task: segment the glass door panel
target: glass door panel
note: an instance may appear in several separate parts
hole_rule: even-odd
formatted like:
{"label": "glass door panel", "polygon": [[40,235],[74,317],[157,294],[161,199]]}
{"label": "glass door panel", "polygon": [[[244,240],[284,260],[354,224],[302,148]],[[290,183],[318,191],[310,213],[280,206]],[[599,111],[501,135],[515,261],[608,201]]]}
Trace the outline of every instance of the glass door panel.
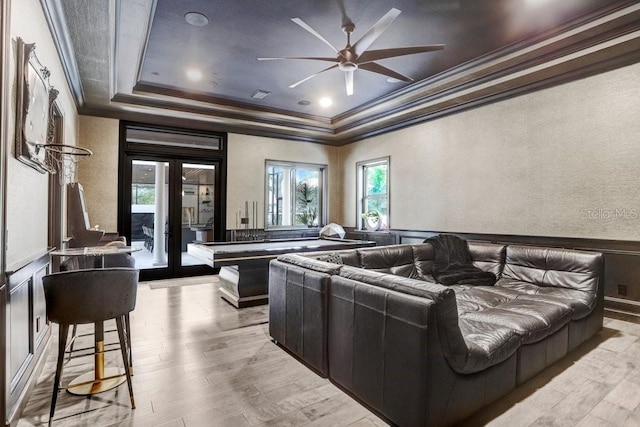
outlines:
{"label": "glass door panel", "polygon": [[215,199],[216,166],[207,164],[182,163],[181,180],[182,184],[181,197],[181,266],[205,265],[203,262],[187,254],[187,244],[191,242],[210,242],[214,240],[215,207]]}
{"label": "glass door panel", "polygon": [[169,162],[161,162],[142,160],[131,160],[131,214],[130,218],[131,246],[142,248],[132,254],[136,260],[136,268],[143,270],[148,269],[167,269],[169,265],[168,237],[169,195]]}
{"label": "glass door panel", "polygon": [[121,127],[123,139],[120,146],[122,158],[119,168],[119,202],[118,227],[133,245],[141,248],[135,255],[136,265],[140,270],[140,280],[153,280],[214,273],[213,269],[206,263],[188,256],[187,245],[192,242],[222,241],[226,239],[225,219],[225,206],[226,182],[225,178],[226,138],[224,134],[123,123]]}
{"label": "glass door panel", "polygon": [[220,193],[219,180],[220,167],[219,162],[199,163],[178,159],[169,159],[158,156],[133,155],[126,158],[128,172],[125,177],[127,198],[125,206],[123,230],[133,246],[141,249],[132,254],[136,261],[136,268],[141,270],[141,280],[151,280],[202,274],[212,274],[213,270],[204,262],[187,254],[187,245],[192,242],[206,242],[223,240],[225,232],[222,228],[222,198]]}

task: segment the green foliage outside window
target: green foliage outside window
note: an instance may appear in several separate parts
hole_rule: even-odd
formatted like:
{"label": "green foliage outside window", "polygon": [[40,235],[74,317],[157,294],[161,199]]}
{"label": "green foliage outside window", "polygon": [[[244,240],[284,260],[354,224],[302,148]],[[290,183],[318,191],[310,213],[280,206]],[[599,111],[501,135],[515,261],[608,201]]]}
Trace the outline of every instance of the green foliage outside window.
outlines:
{"label": "green foliage outside window", "polygon": [[305,225],[309,226],[313,225],[318,213],[318,187],[309,185],[305,182],[299,183],[296,188],[296,225]]}
{"label": "green foliage outside window", "polygon": [[324,173],[325,167],[319,165],[279,162],[267,162],[266,171],[265,224],[269,227],[301,227],[322,225],[324,220],[323,215],[323,200]]}
{"label": "green foliage outside window", "polygon": [[146,205],[155,205],[155,185],[137,185],[133,184],[132,187],[132,198],[133,204]]}
{"label": "green foliage outside window", "polygon": [[387,164],[367,168],[367,195],[379,195],[387,193],[386,185],[387,181]]}
{"label": "green foliage outside window", "polygon": [[365,204],[364,208],[365,212],[376,211],[381,215],[388,215],[387,198],[387,176],[388,168],[386,163],[366,167],[366,185]]}
{"label": "green foliage outside window", "polygon": [[389,178],[389,159],[378,159],[359,163],[358,167],[361,174],[359,178],[359,195],[361,202],[359,214],[361,215],[360,223],[360,227],[364,228],[366,224],[371,218],[375,216],[382,229],[387,229],[389,222],[389,190],[388,186]]}

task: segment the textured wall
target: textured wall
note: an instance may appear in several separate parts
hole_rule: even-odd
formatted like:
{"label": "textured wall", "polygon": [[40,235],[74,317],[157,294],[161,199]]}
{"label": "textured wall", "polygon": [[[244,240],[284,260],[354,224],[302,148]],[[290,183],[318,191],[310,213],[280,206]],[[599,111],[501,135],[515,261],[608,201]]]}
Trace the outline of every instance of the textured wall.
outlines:
{"label": "textured wall", "polygon": [[235,214],[239,209],[243,209],[245,201],[258,201],[259,211],[258,227],[264,226],[265,159],[298,162],[303,162],[329,165],[328,190],[330,195],[329,202],[329,221],[337,222],[336,215],[339,211],[340,179],[339,169],[333,166],[337,160],[338,148],[323,145],[236,134],[228,134],[228,164],[227,175],[228,179],[227,200],[227,228],[235,228]]}
{"label": "textured wall", "polygon": [[[235,134],[229,134],[227,227],[235,227],[235,212],[244,206],[244,200],[259,200],[262,227],[264,188],[264,159],[270,159],[329,164],[329,220],[349,226],[355,226],[355,163],[364,160],[391,155],[391,224],[393,228],[634,240],[640,239],[639,144],[640,134],[640,65],[636,64],[610,72],[450,116],[339,148]],[[80,166],[80,179],[91,198],[89,209],[91,222],[113,230],[117,205],[115,189],[117,178],[117,120],[83,118],[81,145],[91,148],[97,154]]]}
{"label": "textured wall", "polygon": [[92,226],[99,225],[100,229],[107,231],[117,231],[118,158],[119,120],[86,116],[80,116],[79,125],[79,145],[91,150],[93,155],[79,164],[78,173],[78,180],[83,186],[87,200],[87,208]]}
{"label": "textured wall", "polygon": [[9,69],[9,78],[11,82],[8,122],[2,124],[7,126],[8,140],[12,144],[8,151],[7,172],[7,228],[8,232],[6,258],[7,267],[16,266],[29,261],[47,249],[48,221],[48,183],[49,175],[42,174],[18,161],[15,157],[15,148],[12,143],[15,139],[16,95],[16,79],[17,37],[22,38],[25,43],[36,43],[36,54],[42,64],[51,71],[50,83],[60,92],[57,99],[64,115],[64,143],[75,145],[77,136],[77,111],[66,82],[63,70],[39,1],[35,0],[11,1],[11,51]]}
{"label": "textured wall", "polygon": [[556,236],[632,240],[640,240],[640,148],[640,63],[624,68],[453,115],[343,147],[340,154],[344,190],[341,221],[347,225],[355,225],[355,165],[357,161],[391,155],[391,228],[467,232]]}

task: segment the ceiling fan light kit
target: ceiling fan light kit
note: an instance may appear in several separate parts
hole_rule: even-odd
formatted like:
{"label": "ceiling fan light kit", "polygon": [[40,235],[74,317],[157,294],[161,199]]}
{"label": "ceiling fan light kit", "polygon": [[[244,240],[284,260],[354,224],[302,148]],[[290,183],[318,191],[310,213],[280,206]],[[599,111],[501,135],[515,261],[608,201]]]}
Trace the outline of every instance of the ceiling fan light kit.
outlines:
{"label": "ceiling fan light kit", "polygon": [[347,36],[347,43],[345,49],[339,50],[320,34],[298,17],[291,20],[331,48],[338,55],[334,57],[262,57],[257,60],[280,60],[287,59],[310,60],[333,62],[334,64],[316,73],[290,85],[289,88],[294,88],[316,76],[330,70],[337,68],[345,73],[345,82],[346,92],[349,97],[354,91],[354,74],[356,70],[360,69],[386,76],[387,78],[410,83],[413,79],[379,64],[374,61],[419,53],[431,52],[444,49],[444,44],[439,44],[382,49],[369,51],[367,50],[373,43],[399,15],[401,11],[393,7],[365,33],[355,44],[351,45],[351,35],[355,29],[355,24],[348,22],[343,24],[342,29]]}

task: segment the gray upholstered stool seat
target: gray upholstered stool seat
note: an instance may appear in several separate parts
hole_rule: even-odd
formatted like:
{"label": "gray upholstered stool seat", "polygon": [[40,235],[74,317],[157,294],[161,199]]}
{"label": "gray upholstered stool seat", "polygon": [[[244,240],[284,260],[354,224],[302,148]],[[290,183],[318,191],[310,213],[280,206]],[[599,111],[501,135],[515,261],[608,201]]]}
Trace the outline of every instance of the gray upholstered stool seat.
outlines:
{"label": "gray upholstered stool seat", "polygon": [[51,406],[49,424],[53,418],[57,397],[60,387],[65,348],[70,325],[93,323],[97,325],[107,320],[114,319],[116,323],[132,408],[135,408],[129,363],[130,345],[124,325],[126,316],[135,309],[139,270],[127,268],[103,268],[61,272],[48,275],[43,278],[47,317],[49,321],[59,324],[58,354]]}
{"label": "gray upholstered stool seat", "polygon": [[[67,258],[60,266],[60,271],[66,271],[95,268],[99,268],[102,263],[104,268],[120,267],[129,268],[135,268],[135,258],[129,254],[119,254],[115,255],[106,256],[103,262],[98,262],[99,260],[95,257],[90,256],[80,257],[75,256]],[[72,328],[71,339],[68,343],[68,353],[70,358],[74,350],[74,344],[79,335],[77,333],[77,325],[73,324]],[[127,333],[127,340],[129,347],[131,347],[130,330],[130,324],[129,313],[125,317],[125,329]],[[133,360],[132,353],[130,350],[129,355],[129,366],[131,371],[133,371]],[[112,330],[107,332],[113,332]]]}

